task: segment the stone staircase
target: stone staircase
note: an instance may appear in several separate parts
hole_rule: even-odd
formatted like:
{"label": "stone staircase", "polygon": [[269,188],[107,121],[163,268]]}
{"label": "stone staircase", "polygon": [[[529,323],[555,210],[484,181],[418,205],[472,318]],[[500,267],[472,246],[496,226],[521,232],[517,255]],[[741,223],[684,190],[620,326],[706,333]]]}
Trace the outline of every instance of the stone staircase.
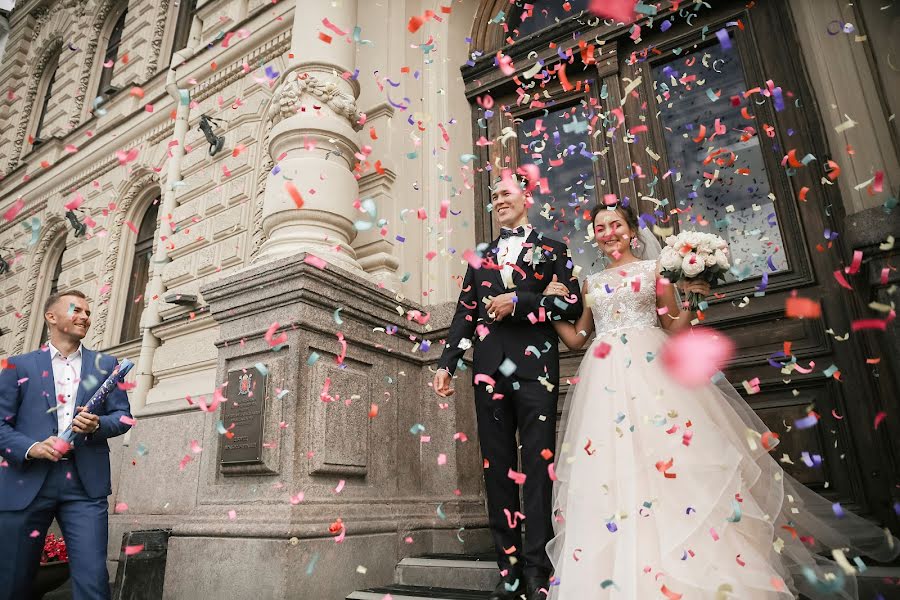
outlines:
{"label": "stone staircase", "polygon": [[492,554],[428,554],[420,556],[402,559],[395,568],[394,584],[381,587],[356,591],[347,596],[347,600],[383,600],[389,593],[392,600],[485,600],[499,581],[499,573],[495,558]]}
{"label": "stone staircase", "polygon": [[[427,554],[401,560],[395,568],[394,584],[357,591],[347,596],[345,600],[384,600],[387,595],[393,600],[485,600],[499,581],[499,574],[493,554]],[[900,600],[900,566],[874,566],[858,576],[859,600]]]}

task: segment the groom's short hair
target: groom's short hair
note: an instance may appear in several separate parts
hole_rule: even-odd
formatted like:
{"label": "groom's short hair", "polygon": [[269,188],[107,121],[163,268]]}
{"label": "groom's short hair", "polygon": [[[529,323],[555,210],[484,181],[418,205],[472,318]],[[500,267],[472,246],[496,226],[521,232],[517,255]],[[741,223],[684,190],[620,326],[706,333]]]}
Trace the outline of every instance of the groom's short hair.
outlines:
{"label": "groom's short hair", "polygon": [[47,299],[44,305],[44,309],[43,314],[45,315],[56,303],[61,298],[67,296],[72,296],[87,300],[87,296],[81,291],[77,289],[73,289],[71,290],[67,290],[60,292],[52,293]]}
{"label": "groom's short hair", "polygon": [[[522,191],[526,191],[528,183],[528,179],[523,175],[519,173],[510,173],[510,176],[515,179]],[[493,192],[503,180],[503,176],[497,176],[493,181],[490,187],[490,191]]]}

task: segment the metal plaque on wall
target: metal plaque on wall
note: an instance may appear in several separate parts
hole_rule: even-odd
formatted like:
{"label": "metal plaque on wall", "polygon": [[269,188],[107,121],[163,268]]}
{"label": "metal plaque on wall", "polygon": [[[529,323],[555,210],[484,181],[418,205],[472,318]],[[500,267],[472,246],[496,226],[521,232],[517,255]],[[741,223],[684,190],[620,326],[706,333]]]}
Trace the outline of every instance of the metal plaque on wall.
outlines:
{"label": "metal plaque on wall", "polygon": [[227,385],[224,390],[227,401],[223,403],[222,422],[233,436],[223,435],[223,447],[220,463],[224,465],[231,464],[249,464],[262,462],[262,451],[264,420],[267,398],[267,375],[263,375],[256,369],[252,369],[229,371],[227,379]]}

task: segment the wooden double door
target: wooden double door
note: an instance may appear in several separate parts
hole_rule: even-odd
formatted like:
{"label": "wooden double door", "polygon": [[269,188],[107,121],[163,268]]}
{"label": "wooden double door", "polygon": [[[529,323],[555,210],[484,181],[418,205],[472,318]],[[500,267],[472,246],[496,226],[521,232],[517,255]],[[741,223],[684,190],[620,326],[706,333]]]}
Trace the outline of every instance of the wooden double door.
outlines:
{"label": "wooden double door", "polygon": [[[537,163],[547,186],[535,194],[529,220],[542,232],[568,243],[582,278],[600,266],[584,214],[607,194],[629,199],[659,236],[685,229],[714,232],[729,241],[733,270],[703,314],[705,323],[728,334],[738,349],[725,374],[782,443],[773,454],[790,474],[816,491],[897,531],[897,462],[886,428],[875,428],[876,416],[897,399],[880,398],[864,350],[851,333],[853,292],[841,286],[835,276],[850,260],[840,241],[844,215],[816,105],[793,39],[791,17],[782,0],[715,4],[717,8],[692,15],[663,1],[652,27],[614,24],[571,9],[572,15],[509,45],[511,27],[488,56],[462,69],[472,107],[473,137],[477,141],[476,216],[480,242],[495,238],[499,229],[489,210],[489,183],[502,169]],[[821,315],[798,318],[786,316],[786,303],[794,296],[811,300]],[[575,373],[581,353],[563,354],[562,378]],[[497,51],[511,58],[517,72],[505,76],[494,61]],[[796,422],[814,413],[819,419],[814,427],[801,428]],[[515,4],[506,21],[516,22]]]}

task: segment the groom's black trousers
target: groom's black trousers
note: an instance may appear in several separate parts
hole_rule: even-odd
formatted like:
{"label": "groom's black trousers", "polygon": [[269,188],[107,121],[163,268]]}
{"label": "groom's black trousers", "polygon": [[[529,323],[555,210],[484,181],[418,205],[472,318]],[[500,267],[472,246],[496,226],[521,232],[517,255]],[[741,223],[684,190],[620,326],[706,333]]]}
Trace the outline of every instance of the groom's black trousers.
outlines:
{"label": "groom's black trousers", "polygon": [[[536,380],[508,378],[496,371],[492,376],[497,381],[490,393],[484,381],[475,386],[474,391],[479,438],[483,457],[486,462],[484,474],[488,505],[489,522],[501,569],[511,568],[528,576],[549,576],[552,566],[544,548],[553,535],[551,515],[552,486],[547,468],[554,458],[546,459],[541,455],[543,450],[555,451],[558,387],[555,381],[552,391]],[[509,475],[510,470],[518,472],[516,432],[518,428],[521,447],[522,472],[527,476],[524,485],[524,512],[519,506],[519,486]],[[524,545],[520,531],[521,520],[511,529],[504,508],[513,516],[519,510],[526,515]],[[510,558],[514,556],[517,561],[514,566]],[[492,399],[499,394],[504,396],[499,399]]]}

